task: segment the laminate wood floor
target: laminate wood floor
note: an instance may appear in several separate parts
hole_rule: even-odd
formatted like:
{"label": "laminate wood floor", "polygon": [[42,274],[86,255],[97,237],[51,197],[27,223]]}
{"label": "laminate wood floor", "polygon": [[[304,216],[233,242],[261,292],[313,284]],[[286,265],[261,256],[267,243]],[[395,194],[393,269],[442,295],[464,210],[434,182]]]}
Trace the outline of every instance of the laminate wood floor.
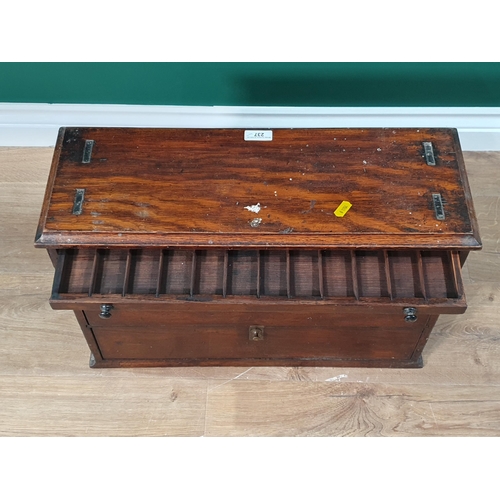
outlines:
{"label": "laminate wood floor", "polygon": [[441,316],[424,351],[424,368],[419,370],[332,368],[183,368],[90,370],[88,366],[89,352],[73,312],[51,310],[48,302],[54,270],[45,251],[34,249],[33,242],[52,156],[52,148],[0,148],[0,436],[500,436],[500,152],[464,153],[484,247],[482,251],[471,254],[464,268],[464,281],[469,308],[463,316]]}

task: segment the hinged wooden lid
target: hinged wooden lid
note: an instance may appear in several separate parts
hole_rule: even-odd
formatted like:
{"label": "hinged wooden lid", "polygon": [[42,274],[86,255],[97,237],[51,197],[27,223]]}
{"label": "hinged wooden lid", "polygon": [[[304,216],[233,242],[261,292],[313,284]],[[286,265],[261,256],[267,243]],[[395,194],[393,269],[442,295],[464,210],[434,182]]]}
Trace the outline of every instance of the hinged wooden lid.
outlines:
{"label": "hinged wooden lid", "polygon": [[[457,132],[453,129],[278,129],[271,130],[212,129],[65,128],[60,130],[36,239],[38,247],[88,245],[146,246],[354,248],[420,248],[477,249],[481,247]],[[337,210],[343,201],[352,205],[343,216]]]}

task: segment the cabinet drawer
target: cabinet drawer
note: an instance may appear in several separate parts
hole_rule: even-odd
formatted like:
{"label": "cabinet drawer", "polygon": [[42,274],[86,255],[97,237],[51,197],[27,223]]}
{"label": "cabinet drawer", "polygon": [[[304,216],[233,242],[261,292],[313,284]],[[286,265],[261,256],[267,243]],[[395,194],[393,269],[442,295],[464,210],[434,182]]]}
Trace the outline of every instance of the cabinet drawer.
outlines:
{"label": "cabinet drawer", "polygon": [[[330,313],[319,313],[307,308],[299,313],[272,313],[255,310],[200,314],[194,316],[200,321],[191,321],[189,315],[171,322],[167,321],[154,323],[132,324],[117,320],[102,320],[89,324],[104,360],[135,359],[153,359],[186,360],[221,359],[229,360],[244,359],[332,358],[361,359],[410,359],[429,320],[429,315],[420,315],[414,323],[405,322],[402,316],[374,314]],[[254,340],[254,328],[258,328],[261,333],[259,340]]]}
{"label": "cabinet drawer", "polygon": [[[182,309],[186,303],[209,303],[214,310],[221,306],[230,309],[236,304],[274,304],[275,309],[287,304],[319,304],[333,306],[365,306],[379,308],[412,306],[435,307],[438,314],[465,311],[459,252],[409,250],[405,251],[378,250],[372,251],[246,250],[242,251],[161,249],[92,249],[60,250],[51,300],[54,309],[92,303],[125,304],[173,304]],[[164,321],[162,318],[149,317],[148,322]]]}
{"label": "cabinet drawer", "polygon": [[[68,308],[81,311],[89,342],[98,352],[100,365],[164,365],[236,364],[249,366],[261,364],[338,364],[342,362],[359,366],[371,363],[385,366],[416,362],[438,314],[464,312],[465,306],[458,253],[423,251],[326,251],[246,250],[242,251],[162,249],[95,249],[61,250],[58,262],[51,305],[55,308]],[[252,326],[262,330],[262,336],[252,341],[250,333]],[[416,308],[416,316],[406,321],[405,308]]]}

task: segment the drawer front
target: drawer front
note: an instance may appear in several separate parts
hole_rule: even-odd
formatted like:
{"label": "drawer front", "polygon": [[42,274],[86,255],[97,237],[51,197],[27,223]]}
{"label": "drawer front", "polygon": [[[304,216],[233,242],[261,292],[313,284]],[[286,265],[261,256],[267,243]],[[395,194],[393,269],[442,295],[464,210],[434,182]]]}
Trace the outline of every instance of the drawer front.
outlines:
{"label": "drawer front", "polygon": [[[319,307],[308,307],[298,312],[284,311],[275,312],[237,308],[220,312],[199,311],[190,315],[158,313],[154,316],[155,321],[148,322],[149,309],[139,312],[125,311],[121,314],[112,313],[112,317],[103,321],[94,310],[85,312],[104,360],[158,359],[189,360],[219,359],[223,360],[256,359],[320,358],[406,360],[411,358],[430,316],[420,314],[415,322],[406,322],[402,315],[379,314],[343,312],[341,308],[333,312],[318,311]],[[252,327],[258,327],[262,332],[254,341],[255,333],[251,331]]]}
{"label": "drawer front", "polygon": [[418,308],[417,322],[409,325],[404,319],[404,307],[411,307],[411,303],[404,306],[371,305],[367,304],[355,306],[349,305],[342,306],[326,304],[322,302],[314,304],[287,303],[279,304],[262,301],[259,305],[234,303],[230,304],[213,303],[187,302],[156,304],[112,304],[106,319],[102,319],[101,304],[86,304],[84,309],[87,321],[91,328],[135,327],[140,328],[149,327],[162,329],[175,325],[229,325],[244,324],[249,325],[258,324],[288,327],[297,326],[309,328],[323,326],[330,328],[333,320],[338,325],[358,327],[369,325],[375,327],[390,324],[397,328],[420,325],[424,316],[428,314],[437,314],[441,312],[437,307]]}

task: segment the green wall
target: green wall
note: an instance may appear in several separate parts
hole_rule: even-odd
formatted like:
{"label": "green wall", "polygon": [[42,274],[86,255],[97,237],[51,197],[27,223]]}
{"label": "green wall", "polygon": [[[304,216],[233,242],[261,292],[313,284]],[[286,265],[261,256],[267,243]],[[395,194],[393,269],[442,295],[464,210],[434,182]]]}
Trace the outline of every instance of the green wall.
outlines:
{"label": "green wall", "polygon": [[500,63],[0,63],[0,102],[152,104],[159,105],[350,106],[500,106]]}

